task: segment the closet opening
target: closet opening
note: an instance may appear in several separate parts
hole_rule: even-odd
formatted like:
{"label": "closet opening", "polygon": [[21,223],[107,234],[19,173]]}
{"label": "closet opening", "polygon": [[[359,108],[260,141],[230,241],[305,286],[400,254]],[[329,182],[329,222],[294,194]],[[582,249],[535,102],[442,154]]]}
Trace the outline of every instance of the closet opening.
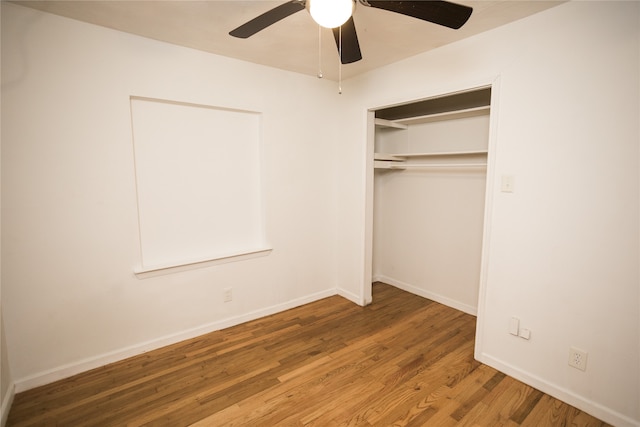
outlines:
{"label": "closet opening", "polygon": [[369,110],[369,154],[372,158],[367,176],[368,204],[366,274],[371,274],[369,282],[380,281],[473,315],[477,315],[482,260],[491,102],[491,86],[468,90]]}

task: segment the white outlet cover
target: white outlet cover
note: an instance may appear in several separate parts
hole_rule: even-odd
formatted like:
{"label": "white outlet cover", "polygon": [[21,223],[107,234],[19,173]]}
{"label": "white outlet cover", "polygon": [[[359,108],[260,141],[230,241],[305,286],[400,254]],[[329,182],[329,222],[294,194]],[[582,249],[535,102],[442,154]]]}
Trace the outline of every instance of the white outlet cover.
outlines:
{"label": "white outlet cover", "polygon": [[588,353],[585,351],[574,347],[570,347],[569,358],[568,364],[573,367],[582,371],[586,371]]}

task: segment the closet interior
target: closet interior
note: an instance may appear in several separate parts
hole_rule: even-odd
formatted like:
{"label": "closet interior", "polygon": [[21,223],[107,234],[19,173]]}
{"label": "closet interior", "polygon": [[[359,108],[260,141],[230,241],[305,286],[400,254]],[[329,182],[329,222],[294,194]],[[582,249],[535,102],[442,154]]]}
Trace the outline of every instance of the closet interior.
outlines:
{"label": "closet interior", "polygon": [[372,269],[372,278],[472,314],[477,314],[484,221],[491,87],[477,89],[375,110]]}

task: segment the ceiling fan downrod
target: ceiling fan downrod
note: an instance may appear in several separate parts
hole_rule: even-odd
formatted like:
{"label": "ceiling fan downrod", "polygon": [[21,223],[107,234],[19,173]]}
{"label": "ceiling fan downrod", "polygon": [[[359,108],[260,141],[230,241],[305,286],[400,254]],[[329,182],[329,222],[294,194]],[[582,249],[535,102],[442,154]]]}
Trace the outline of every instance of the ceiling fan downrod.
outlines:
{"label": "ceiling fan downrod", "polygon": [[342,79],[342,72],[341,74],[342,68],[342,26],[340,26],[339,29],[339,49],[338,47],[339,55],[338,62],[339,68],[338,72],[339,76],[338,83],[338,94],[342,95],[342,89],[341,85]]}
{"label": "ceiling fan downrod", "polygon": [[320,80],[321,79],[323,78],[322,67],[321,59],[322,41],[322,28],[319,24],[318,27],[318,72],[317,76]]}

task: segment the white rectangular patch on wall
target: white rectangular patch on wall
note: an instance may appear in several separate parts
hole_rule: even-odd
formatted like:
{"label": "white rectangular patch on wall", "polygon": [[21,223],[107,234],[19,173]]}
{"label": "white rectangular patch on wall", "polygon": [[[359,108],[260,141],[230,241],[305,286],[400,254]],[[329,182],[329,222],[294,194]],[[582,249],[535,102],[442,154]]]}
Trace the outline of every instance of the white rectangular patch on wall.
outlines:
{"label": "white rectangular patch on wall", "polygon": [[265,247],[261,182],[260,139],[260,113],[148,98],[131,97],[131,111],[137,192],[142,272],[146,271],[202,262],[255,251]]}

